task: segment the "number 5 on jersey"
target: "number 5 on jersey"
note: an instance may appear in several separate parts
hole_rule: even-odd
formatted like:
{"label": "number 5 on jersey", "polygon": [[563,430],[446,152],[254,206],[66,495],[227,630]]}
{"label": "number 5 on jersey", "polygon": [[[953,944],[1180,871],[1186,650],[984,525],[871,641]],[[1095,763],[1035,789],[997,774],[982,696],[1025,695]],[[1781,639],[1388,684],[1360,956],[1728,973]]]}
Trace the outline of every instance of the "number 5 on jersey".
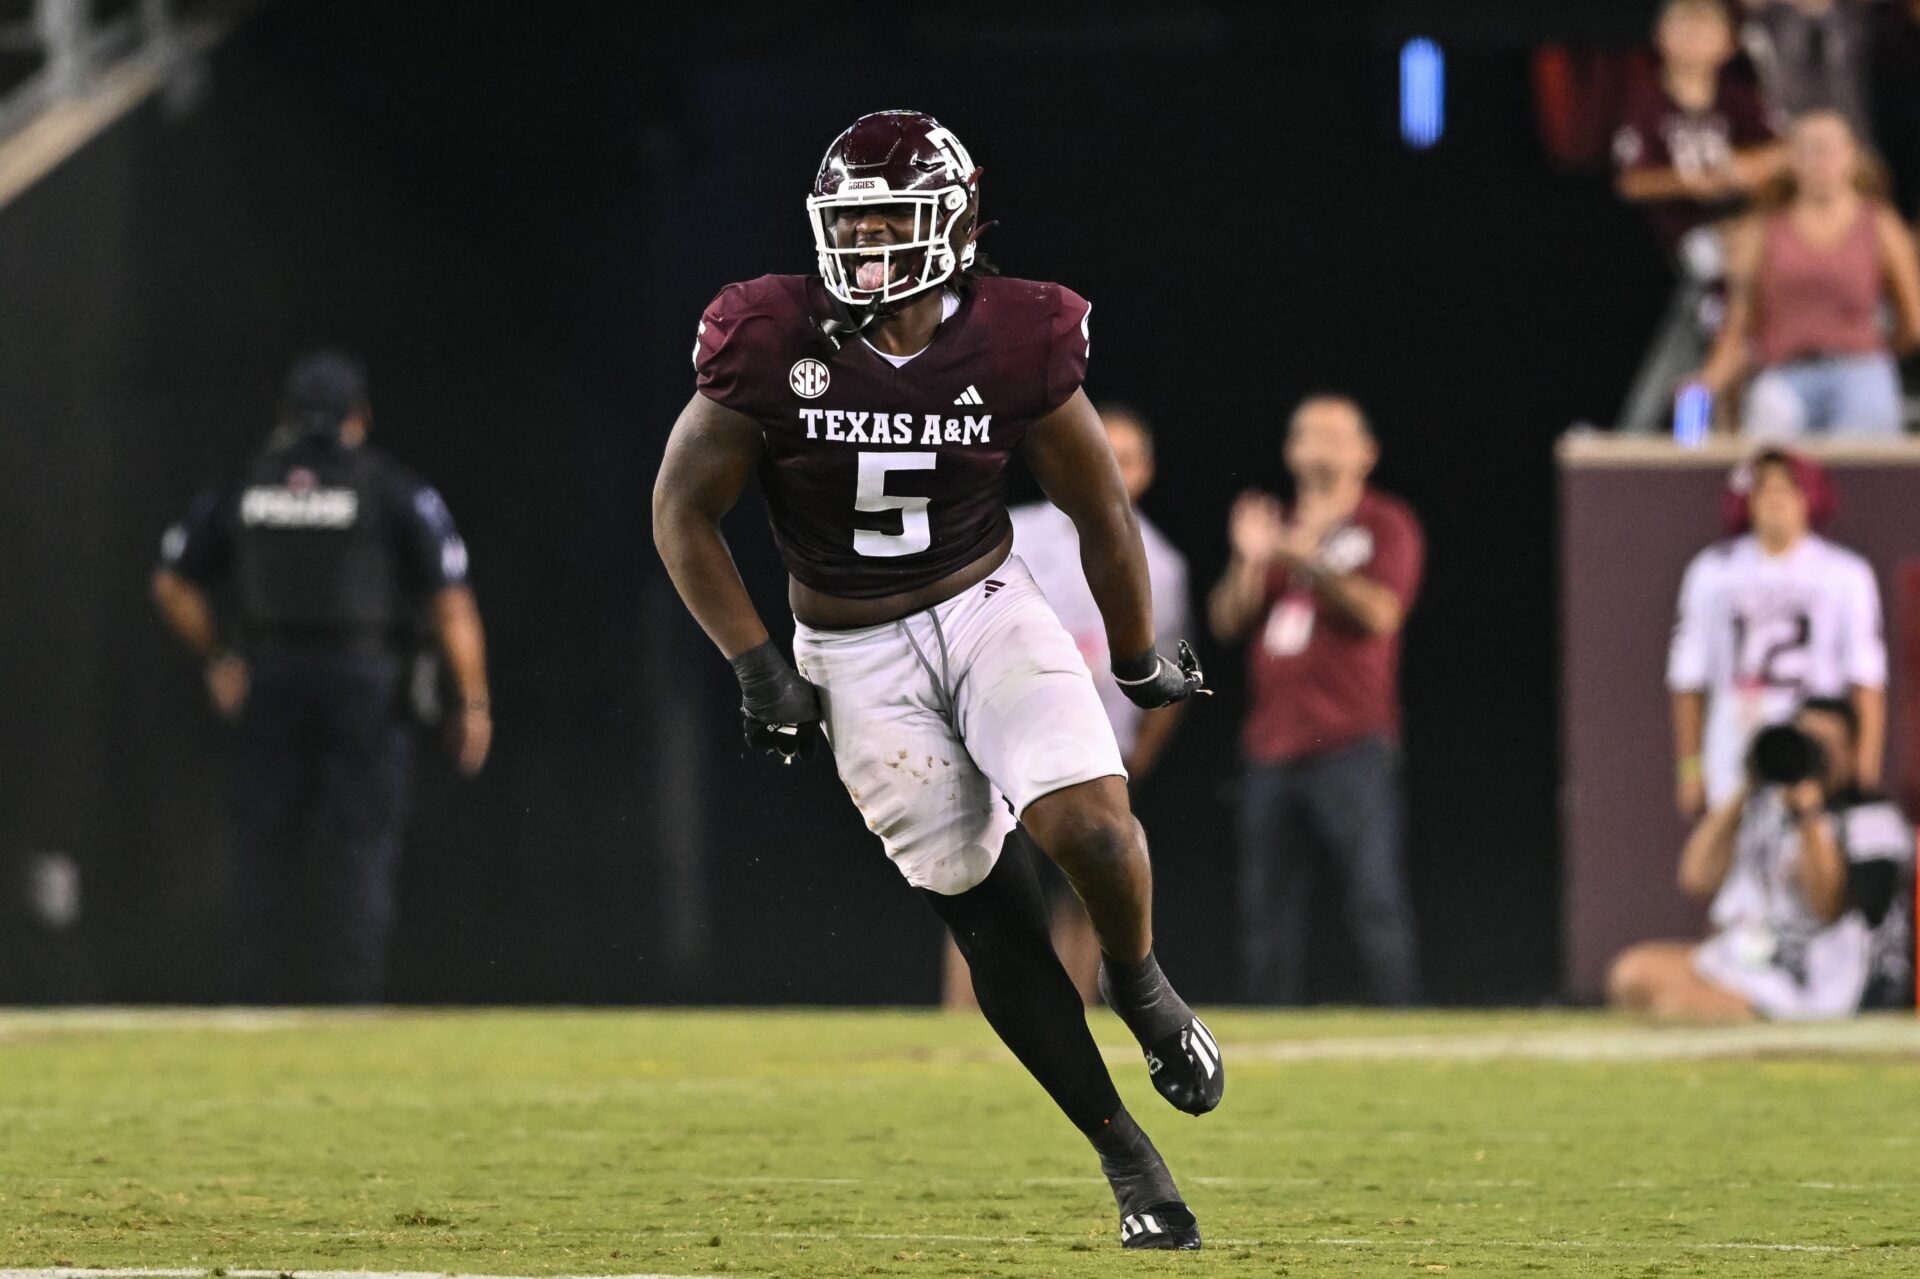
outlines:
{"label": "number 5 on jersey", "polygon": [[930,450],[909,452],[863,452],[859,453],[855,509],[862,513],[900,512],[901,533],[886,533],[865,529],[855,529],[852,544],[858,554],[871,557],[897,557],[925,551],[931,546],[930,497],[889,495],[885,490],[888,472],[899,470],[933,470],[938,456]]}

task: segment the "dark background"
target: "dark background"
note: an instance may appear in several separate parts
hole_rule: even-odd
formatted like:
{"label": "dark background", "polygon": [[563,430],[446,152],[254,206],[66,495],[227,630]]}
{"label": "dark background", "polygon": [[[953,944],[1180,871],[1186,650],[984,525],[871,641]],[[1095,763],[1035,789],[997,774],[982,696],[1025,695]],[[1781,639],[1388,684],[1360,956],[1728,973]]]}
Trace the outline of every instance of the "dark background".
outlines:
{"label": "dark background", "polygon": [[[699,309],[724,282],[812,265],[801,202],[824,144],[861,112],[908,105],[937,114],[983,163],[989,251],[1008,273],[1065,281],[1097,304],[1090,391],[1140,405],[1161,432],[1161,479],[1145,505],[1208,585],[1224,559],[1224,508],[1242,486],[1279,484],[1278,434],[1299,395],[1335,386],[1365,402],[1385,443],[1379,482],[1413,502],[1431,540],[1426,595],[1407,632],[1406,685],[1412,864],[1431,993],[1448,1001],[1536,1001],[1559,990],[1552,439],[1573,420],[1610,418],[1664,296],[1665,270],[1639,220],[1613,203],[1604,176],[1556,173],[1533,134],[1528,52],[1556,32],[1631,44],[1649,6],[1521,4],[1101,5],[1072,18],[996,3],[955,10],[732,6],[711,19],[632,6],[336,3],[271,5],[216,55],[208,100],[180,119],[149,103],[0,214],[0,999],[204,999],[219,993],[225,872],[224,733],[144,597],[159,534],[199,487],[232,468],[265,429],[284,361],[302,345],[345,342],[370,359],[379,443],[439,484],[466,533],[493,646],[497,755],[474,785],[425,762],[406,867],[395,995],[408,1000],[922,1001],[936,993],[938,937],[823,764],[781,771],[736,751],[731,676],[674,599],[649,543],[647,495],[667,428],[692,389],[687,358]],[[1230,995],[1231,840],[1240,653],[1200,644],[1221,696],[1199,707],[1138,803],[1156,847],[1162,958],[1195,999]],[[1435,149],[1413,153],[1397,138],[1397,50],[1417,33],[1448,49],[1448,133]],[[84,868],[88,911],[72,934],[44,936],[25,918],[16,866],[36,849],[69,852]],[[779,568],[752,500],[732,521],[736,554],[776,633],[785,625]],[[1330,929],[1319,948],[1322,995],[1358,994],[1350,958]]]}

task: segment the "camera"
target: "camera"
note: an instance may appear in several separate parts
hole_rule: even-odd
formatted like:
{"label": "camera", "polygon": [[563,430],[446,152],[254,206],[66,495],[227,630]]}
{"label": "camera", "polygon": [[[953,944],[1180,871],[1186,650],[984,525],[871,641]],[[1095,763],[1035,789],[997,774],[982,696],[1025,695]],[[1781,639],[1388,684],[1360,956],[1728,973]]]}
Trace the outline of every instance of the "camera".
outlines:
{"label": "camera", "polygon": [[1823,774],[1826,762],[1822,748],[1817,741],[1791,724],[1769,726],[1756,734],[1750,746],[1747,763],[1749,773],[1756,786],[1763,785],[1791,786]]}

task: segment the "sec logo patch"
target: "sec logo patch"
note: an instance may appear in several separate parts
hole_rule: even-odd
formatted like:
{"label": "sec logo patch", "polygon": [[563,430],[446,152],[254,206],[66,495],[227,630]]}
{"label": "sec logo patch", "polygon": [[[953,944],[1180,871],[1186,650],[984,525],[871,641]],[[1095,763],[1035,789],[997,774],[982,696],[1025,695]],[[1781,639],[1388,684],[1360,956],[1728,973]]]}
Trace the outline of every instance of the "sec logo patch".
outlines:
{"label": "sec logo patch", "polygon": [[828,368],[820,361],[813,358],[806,358],[795,363],[790,371],[790,385],[796,394],[807,399],[817,398],[828,389],[830,378]]}

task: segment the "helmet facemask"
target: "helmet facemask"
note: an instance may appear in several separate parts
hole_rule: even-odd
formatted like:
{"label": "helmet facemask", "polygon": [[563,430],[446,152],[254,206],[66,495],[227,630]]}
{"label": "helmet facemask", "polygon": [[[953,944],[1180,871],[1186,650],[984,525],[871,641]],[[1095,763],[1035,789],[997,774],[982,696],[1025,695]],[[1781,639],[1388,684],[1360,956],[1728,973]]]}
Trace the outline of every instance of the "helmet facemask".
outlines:
{"label": "helmet facemask", "polygon": [[[974,199],[970,181],[932,189],[892,191],[884,179],[863,178],[846,181],[833,194],[809,196],[807,203],[823,283],[832,295],[849,306],[891,306],[945,283],[973,263],[976,251],[969,225]],[[875,206],[904,206],[913,209],[912,237],[895,244],[841,247],[834,229],[842,211]]]}

